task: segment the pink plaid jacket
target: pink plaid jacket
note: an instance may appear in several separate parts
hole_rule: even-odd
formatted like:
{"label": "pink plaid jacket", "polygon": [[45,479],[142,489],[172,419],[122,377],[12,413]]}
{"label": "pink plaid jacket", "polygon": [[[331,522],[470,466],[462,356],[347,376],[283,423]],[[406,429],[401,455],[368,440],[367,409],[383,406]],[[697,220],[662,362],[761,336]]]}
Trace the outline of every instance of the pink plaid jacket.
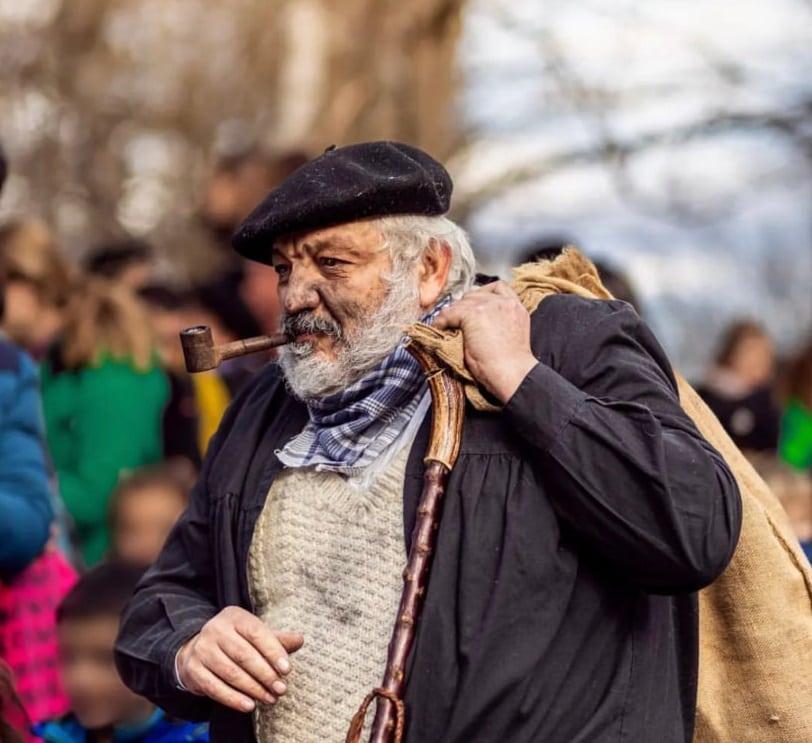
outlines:
{"label": "pink plaid jacket", "polygon": [[48,549],[9,584],[0,584],[0,655],[13,671],[19,697],[31,721],[35,722],[59,716],[68,711],[68,702],[63,690],[58,671],[55,614],[57,606],[76,581],[76,573],[61,553],[54,549]]}

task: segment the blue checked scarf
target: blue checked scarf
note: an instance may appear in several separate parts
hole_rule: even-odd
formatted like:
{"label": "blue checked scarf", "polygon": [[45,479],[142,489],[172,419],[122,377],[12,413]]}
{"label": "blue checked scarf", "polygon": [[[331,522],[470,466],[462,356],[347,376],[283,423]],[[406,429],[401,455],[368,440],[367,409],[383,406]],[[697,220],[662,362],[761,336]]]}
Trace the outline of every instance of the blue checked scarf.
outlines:
{"label": "blue checked scarf", "polygon": [[[289,468],[310,466],[351,476],[358,475],[391,445],[405,429],[414,416],[427,389],[427,384],[420,366],[401,343],[394,351],[358,381],[342,391],[329,396],[308,402],[309,420],[304,429],[276,453],[281,462]],[[429,325],[441,310],[451,302],[451,296],[446,296],[437,303],[433,309],[420,319]]]}

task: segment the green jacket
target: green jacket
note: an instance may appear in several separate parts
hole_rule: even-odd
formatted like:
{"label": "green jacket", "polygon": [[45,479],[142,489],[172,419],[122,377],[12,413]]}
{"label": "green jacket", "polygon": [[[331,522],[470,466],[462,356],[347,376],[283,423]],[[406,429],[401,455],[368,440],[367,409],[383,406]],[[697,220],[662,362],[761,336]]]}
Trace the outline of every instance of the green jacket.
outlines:
{"label": "green jacket", "polygon": [[779,447],[781,458],[790,465],[799,469],[812,469],[812,410],[808,409],[798,399],[791,399],[782,417],[780,446]]}
{"label": "green jacket", "polygon": [[62,498],[75,523],[80,549],[88,567],[101,560],[109,546],[108,511],[110,497],[122,472],[157,462],[162,457],[161,416],[168,397],[168,383],[164,373],[155,366],[144,372],[136,370],[128,361],[106,358],[98,365],[72,370],[58,369],[51,360],[43,364],[41,385],[48,443],[58,478]]}

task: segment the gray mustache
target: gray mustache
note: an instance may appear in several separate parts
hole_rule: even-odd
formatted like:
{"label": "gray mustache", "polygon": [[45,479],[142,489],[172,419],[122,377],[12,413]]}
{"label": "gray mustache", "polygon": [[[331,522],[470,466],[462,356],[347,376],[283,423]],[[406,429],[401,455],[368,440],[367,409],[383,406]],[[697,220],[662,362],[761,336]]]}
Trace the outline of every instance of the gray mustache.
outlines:
{"label": "gray mustache", "polygon": [[315,333],[319,333],[330,336],[336,339],[340,339],[344,336],[341,325],[335,321],[327,318],[315,316],[311,313],[299,313],[295,315],[285,316],[283,320],[282,327],[283,332],[295,336],[300,334]]}

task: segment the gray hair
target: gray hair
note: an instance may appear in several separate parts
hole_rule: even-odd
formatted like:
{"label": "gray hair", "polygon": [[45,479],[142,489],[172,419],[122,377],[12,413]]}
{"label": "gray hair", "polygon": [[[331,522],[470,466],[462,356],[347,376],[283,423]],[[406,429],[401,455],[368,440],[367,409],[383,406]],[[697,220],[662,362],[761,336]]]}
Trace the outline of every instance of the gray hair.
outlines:
{"label": "gray hair", "polygon": [[451,262],[445,290],[457,299],[473,285],[475,277],[475,258],[467,235],[463,229],[445,216],[402,215],[382,217],[374,220],[384,238],[384,248],[389,250],[392,262],[392,275],[397,277],[413,267],[421,257],[432,239],[448,245],[451,251]]}

